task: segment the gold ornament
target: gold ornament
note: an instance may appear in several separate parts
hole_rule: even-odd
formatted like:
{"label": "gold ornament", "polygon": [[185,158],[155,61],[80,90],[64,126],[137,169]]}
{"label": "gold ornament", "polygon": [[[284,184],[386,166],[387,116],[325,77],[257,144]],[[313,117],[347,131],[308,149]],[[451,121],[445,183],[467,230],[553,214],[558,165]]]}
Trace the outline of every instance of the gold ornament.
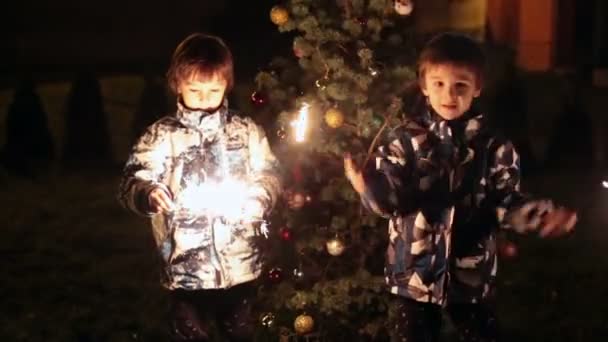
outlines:
{"label": "gold ornament", "polygon": [[302,315],[297,316],[294,322],[294,328],[297,334],[303,335],[312,332],[314,328],[314,321],[312,317],[306,314],[302,314]]}
{"label": "gold ornament", "polygon": [[342,126],[344,122],[344,114],[337,108],[331,108],[326,111],[325,116],[325,121],[328,126],[332,128],[338,128]]}
{"label": "gold ornament", "polygon": [[333,256],[339,256],[344,252],[345,248],[344,242],[337,237],[331,239],[326,242],[326,247],[329,254]]}
{"label": "gold ornament", "polygon": [[280,6],[275,6],[271,9],[270,14],[270,18],[273,23],[280,26],[285,24],[287,23],[289,19],[289,15],[288,11],[284,8]]}

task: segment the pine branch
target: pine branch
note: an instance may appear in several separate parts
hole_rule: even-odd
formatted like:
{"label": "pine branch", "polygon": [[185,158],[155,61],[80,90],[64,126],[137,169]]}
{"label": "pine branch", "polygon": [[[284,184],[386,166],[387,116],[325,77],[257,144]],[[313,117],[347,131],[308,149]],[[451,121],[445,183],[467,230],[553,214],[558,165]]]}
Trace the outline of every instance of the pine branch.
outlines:
{"label": "pine branch", "polygon": [[391,105],[389,107],[389,113],[384,118],[384,122],[370,145],[368,151],[366,158],[362,166],[364,167],[369,161],[379,139],[381,135],[388,125],[393,117],[401,110],[402,104],[401,100],[397,98],[393,98]]}
{"label": "pine branch", "polygon": [[352,14],[352,5],[350,0],[337,0],[337,2],[338,6],[343,8],[345,13],[345,17],[348,18],[350,18]]}

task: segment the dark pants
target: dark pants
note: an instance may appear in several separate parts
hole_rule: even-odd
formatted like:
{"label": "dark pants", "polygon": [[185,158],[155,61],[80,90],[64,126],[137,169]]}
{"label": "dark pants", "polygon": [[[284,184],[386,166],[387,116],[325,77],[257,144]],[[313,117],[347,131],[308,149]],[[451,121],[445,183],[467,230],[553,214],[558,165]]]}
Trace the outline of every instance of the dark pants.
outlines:
{"label": "dark pants", "polygon": [[251,341],[254,329],[254,321],[251,316],[252,304],[256,291],[255,286],[250,282],[227,289],[199,290],[193,291],[180,290],[170,291],[170,331],[171,341],[184,341],[197,342],[210,341],[212,320],[216,322],[221,334],[226,335],[220,340],[239,341]]}
{"label": "dark pants", "polygon": [[[392,341],[423,342],[438,342],[440,339],[442,323],[442,308],[437,305],[416,301],[408,298],[395,296],[398,302],[395,320],[392,333]],[[498,325],[494,310],[490,307],[477,304],[452,304],[447,307],[447,312],[456,329],[456,342],[494,342],[498,340]]]}

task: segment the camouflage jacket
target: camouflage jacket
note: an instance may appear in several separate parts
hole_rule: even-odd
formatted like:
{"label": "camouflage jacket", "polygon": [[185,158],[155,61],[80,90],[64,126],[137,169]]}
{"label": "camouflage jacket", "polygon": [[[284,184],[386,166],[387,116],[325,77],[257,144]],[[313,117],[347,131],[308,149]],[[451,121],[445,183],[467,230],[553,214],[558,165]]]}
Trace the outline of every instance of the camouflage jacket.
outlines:
{"label": "camouflage jacket", "polygon": [[[230,219],[221,211],[234,212],[246,206],[247,201],[256,201],[260,210],[255,216],[259,219],[271,209],[280,193],[279,166],[270,149],[263,130],[250,119],[237,116],[228,110],[226,101],[216,113],[188,110],[179,103],[176,115],[164,117],[150,126],[135,145],[125,166],[119,192],[119,199],[122,205],[141,215],[150,216],[154,237],[164,262],[163,285],[169,289],[198,289],[227,288],[257,278],[261,270],[258,250],[255,241],[260,234],[259,224],[252,223],[252,219]],[[176,205],[176,210],[169,214],[151,214],[148,202],[148,194],[157,187],[161,187],[171,195]],[[225,186],[228,180],[237,180],[242,187]]]}
{"label": "camouflage jacket", "polygon": [[[491,296],[497,265],[495,235],[498,227],[511,228],[520,232],[535,229],[541,216],[551,209],[551,202],[535,200],[520,193],[519,158],[511,143],[490,134],[485,128],[483,116],[468,114],[457,120],[445,121],[435,114],[428,112],[392,131],[386,145],[380,147],[372,161],[363,171],[367,189],[361,196],[364,206],[373,212],[389,219],[389,241],[386,264],[386,280],[392,293],[424,302],[445,305],[447,301],[475,303]],[[524,215],[522,208],[535,207],[531,215]]]}

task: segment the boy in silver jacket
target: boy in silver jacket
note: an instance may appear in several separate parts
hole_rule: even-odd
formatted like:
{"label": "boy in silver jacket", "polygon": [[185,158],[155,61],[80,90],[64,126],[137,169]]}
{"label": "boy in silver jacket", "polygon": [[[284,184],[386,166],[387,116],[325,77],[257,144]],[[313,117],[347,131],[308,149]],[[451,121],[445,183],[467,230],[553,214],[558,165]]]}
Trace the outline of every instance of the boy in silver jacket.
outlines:
{"label": "boy in silver jacket", "polygon": [[249,314],[251,300],[256,291],[252,283],[260,274],[261,267],[258,248],[255,241],[260,234],[261,220],[272,208],[281,190],[278,163],[270,148],[263,130],[249,118],[240,116],[228,109],[226,95],[233,86],[233,62],[231,52],[220,38],[203,34],[193,34],[180,43],[173,56],[167,76],[170,87],[178,95],[177,114],[162,118],[147,128],[134,147],[125,167],[119,197],[121,203],[138,214],[150,217],[156,242],[163,260],[163,286],[170,290],[172,307],[171,328],[172,339],[178,341],[207,341],[209,337],[207,316],[215,316],[230,340],[246,340],[250,337],[252,326]]}

